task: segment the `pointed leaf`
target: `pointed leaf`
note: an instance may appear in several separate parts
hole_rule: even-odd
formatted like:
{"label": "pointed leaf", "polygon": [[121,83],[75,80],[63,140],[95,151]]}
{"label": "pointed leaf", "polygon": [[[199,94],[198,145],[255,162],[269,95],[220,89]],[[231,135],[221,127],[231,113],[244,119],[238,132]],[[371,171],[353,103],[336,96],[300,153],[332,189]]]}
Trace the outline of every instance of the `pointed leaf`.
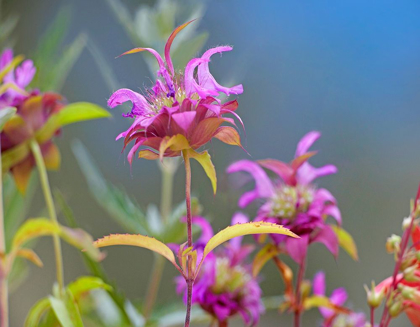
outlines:
{"label": "pointed leaf", "polygon": [[12,242],[12,246],[14,249],[18,249],[25,243],[37,237],[51,235],[55,234],[59,234],[60,230],[60,226],[56,224],[45,218],[34,218],[28,220],[19,228],[14,237]]}
{"label": "pointed leaf", "polygon": [[357,261],[358,259],[358,254],[357,247],[351,235],[346,231],[338,226],[332,225],[331,226],[333,230],[337,236],[339,243],[339,244],[353,259]]}
{"label": "pointed leaf", "polygon": [[40,326],[40,322],[45,313],[49,310],[50,310],[51,306],[50,302],[48,298],[44,298],[40,300],[30,309],[25,321],[24,327],[36,327]]}
{"label": "pointed leaf", "polygon": [[21,55],[14,57],[13,60],[0,71],[0,83],[6,75],[13,69],[23,61],[24,57]]}
{"label": "pointed leaf", "polygon": [[213,164],[211,160],[211,157],[207,151],[201,152],[203,153],[198,153],[191,149],[185,151],[187,158],[192,158],[198,161],[199,163],[203,168],[206,174],[210,180],[211,182],[214,194],[216,193],[217,187],[217,178],[215,169]]}
{"label": "pointed leaf", "polygon": [[8,121],[13,117],[16,112],[16,108],[12,107],[6,107],[0,110],[0,131],[2,131],[4,126],[6,123]]}
{"label": "pointed leaf", "polygon": [[331,301],[328,297],[324,296],[320,296],[314,295],[313,296],[307,297],[303,302],[303,307],[307,310],[311,309],[312,308],[320,308],[320,307],[334,310],[337,313],[342,313],[347,314],[351,312],[349,309],[336,305],[333,303]]}
{"label": "pointed leaf", "polygon": [[223,127],[219,127],[214,137],[225,143],[230,145],[241,146],[241,142],[239,134],[235,128],[228,126],[221,126]]}
{"label": "pointed leaf", "polygon": [[1,155],[2,165],[2,169],[3,173],[8,171],[10,168],[23,160],[29,155],[30,151],[30,149],[28,143],[24,142],[6,151]]}
{"label": "pointed leaf", "polygon": [[57,319],[60,323],[62,327],[83,327],[83,322],[80,313],[79,309],[76,304],[74,299],[72,293],[67,290],[63,299],[58,298],[53,296],[49,296],[49,300],[51,307],[54,312]]}
{"label": "pointed leaf", "polygon": [[149,236],[126,234],[113,234],[101,238],[94,242],[95,247],[100,248],[115,245],[124,245],[135,246],[145,248],[157,253],[163,256],[169,260],[178,270],[179,268],[175,260],[174,254],[168,246],[154,238],[148,237]]}
{"label": "pointed leaf", "polygon": [[75,300],[77,301],[84,295],[94,289],[99,289],[97,288],[108,290],[112,289],[110,288],[112,287],[107,284],[101,279],[97,277],[88,276],[84,276],[79,278],[75,281],[71,283],[67,286],[67,288],[72,294]]}
{"label": "pointed leaf", "polygon": [[57,113],[52,115],[43,127],[36,133],[36,137],[37,141],[41,144],[50,139],[58,129],[66,125],[77,122],[101,118],[105,118],[111,116],[109,112],[101,107],[95,104],[86,102],[76,102],[78,103],[73,103],[66,106],[60,111]]}
{"label": "pointed leaf", "polygon": [[43,267],[43,264],[41,260],[37,254],[31,249],[24,248],[26,249],[20,249],[16,252],[16,256],[24,258],[30,261],[39,267]]}
{"label": "pointed leaf", "polygon": [[276,246],[272,244],[266,244],[255,256],[253,261],[252,268],[252,272],[254,277],[256,277],[267,262],[271,259],[279,254],[280,252]]}
{"label": "pointed leaf", "polygon": [[61,225],[60,235],[64,240],[74,247],[85,251],[88,256],[92,259],[96,261],[100,261],[105,257],[98,249],[93,246],[93,240],[92,236],[85,231],[79,228],[74,229],[62,226]]}
{"label": "pointed leaf", "polygon": [[201,265],[207,255],[214,249],[221,244],[235,237],[248,235],[261,234],[280,234],[290,236],[294,238],[300,238],[288,229],[280,225],[275,224],[266,222],[248,222],[250,223],[245,223],[233,225],[226,228],[215,235],[209,240],[204,249],[203,256],[200,264]]}

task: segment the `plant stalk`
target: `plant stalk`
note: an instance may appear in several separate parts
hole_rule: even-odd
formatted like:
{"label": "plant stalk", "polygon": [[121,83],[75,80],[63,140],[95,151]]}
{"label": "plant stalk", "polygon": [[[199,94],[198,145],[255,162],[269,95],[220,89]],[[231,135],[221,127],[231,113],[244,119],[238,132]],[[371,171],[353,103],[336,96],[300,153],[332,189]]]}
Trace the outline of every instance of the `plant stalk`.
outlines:
{"label": "plant stalk", "polygon": [[2,171],[1,160],[0,156],[0,254],[4,255],[4,257],[0,259],[0,327],[9,327],[8,302],[8,287],[5,256],[6,254],[5,228],[4,221],[3,196]]}
{"label": "plant stalk", "polygon": [[[38,170],[46,204],[48,209],[49,216],[52,222],[58,226],[58,223],[56,211],[51,191],[46,168],[45,164],[40,147],[36,140],[32,139],[30,143],[31,150],[35,160]],[[53,236],[54,250],[55,254],[57,283],[58,283],[60,294],[62,294],[64,289],[64,281],[63,262],[60,239],[59,235],[55,234]]]}
{"label": "plant stalk", "polygon": [[[193,244],[192,231],[192,224],[191,201],[191,168],[188,154],[184,149],[183,153],[185,166],[186,176],[186,181],[185,185],[186,193],[186,198],[187,220],[187,246],[191,248]],[[193,288],[193,284],[194,280],[192,275],[192,260],[187,256],[187,265],[188,269],[186,281],[187,283],[187,309],[185,323],[185,327],[189,327],[190,322],[192,294]]]}
{"label": "plant stalk", "polygon": [[301,321],[302,304],[301,301],[301,286],[304,276],[306,268],[306,255],[299,267],[298,275],[296,285],[296,289],[295,296],[296,306],[294,314],[294,327],[300,327]]}

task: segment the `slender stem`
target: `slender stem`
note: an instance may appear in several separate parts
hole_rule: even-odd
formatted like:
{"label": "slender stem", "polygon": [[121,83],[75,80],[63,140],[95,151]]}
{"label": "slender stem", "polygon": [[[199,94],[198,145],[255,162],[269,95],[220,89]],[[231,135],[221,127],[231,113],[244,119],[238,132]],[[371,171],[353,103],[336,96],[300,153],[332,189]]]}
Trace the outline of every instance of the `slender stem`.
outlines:
{"label": "slender stem", "polygon": [[301,307],[301,286],[304,276],[306,268],[306,255],[299,267],[298,275],[296,285],[296,290],[295,297],[296,305],[294,317],[294,327],[300,327],[301,315],[302,308]]}
{"label": "slender stem", "polygon": [[[41,150],[39,145],[36,140],[31,140],[30,145],[33,156],[34,156],[40,177],[42,187],[46,204],[47,206],[50,218],[53,223],[58,225],[57,215],[49,183],[47,172]],[[53,238],[56,266],[57,283],[58,283],[60,293],[62,293],[64,289],[64,283],[63,262],[61,249],[61,245],[59,235],[55,234],[54,233]]]}
{"label": "slender stem", "polygon": [[[186,191],[186,197],[187,219],[187,244],[189,248],[193,245],[192,230],[192,224],[191,201],[191,170],[189,157],[187,152],[184,149],[183,153],[185,166],[186,176],[186,181],[185,185]],[[188,269],[186,281],[187,283],[187,309],[185,323],[185,327],[189,327],[190,322],[191,306],[193,286],[193,282],[194,282],[192,274],[192,260],[188,256]]]}
{"label": "slender stem", "polygon": [[219,321],[219,325],[217,326],[222,327],[228,327],[228,320],[227,319],[224,321]]}
{"label": "slender stem", "polygon": [[8,314],[8,288],[6,266],[6,262],[5,257],[6,252],[5,229],[4,219],[3,200],[2,176],[1,157],[0,158],[0,254],[5,256],[0,258],[0,327],[8,327],[9,323]]}
{"label": "slender stem", "polygon": [[154,263],[149,283],[148,291],[147,292],[144,312],[144,316],[147,322],[148,318],[149,319],[156,301],[157,295],[159,288],[165,263],[165,258],[160,255],[155,255]]}
{"label": "slender stem", "polygon": [[374,323],[375,319],[374,318],[374,313],[375,309],[376,308],[372,307],[370,309],[370,322],[372,327],[374,327]]}

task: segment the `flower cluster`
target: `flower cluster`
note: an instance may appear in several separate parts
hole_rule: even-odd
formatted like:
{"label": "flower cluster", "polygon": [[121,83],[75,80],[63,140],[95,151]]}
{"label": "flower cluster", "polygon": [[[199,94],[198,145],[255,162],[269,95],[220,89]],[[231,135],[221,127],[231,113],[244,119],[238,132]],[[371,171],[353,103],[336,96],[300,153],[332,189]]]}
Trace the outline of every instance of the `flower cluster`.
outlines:
{"label": "flower cluster", "polygon": [[[313,143],[321,136],[319,132],[310,132],[302,138],[297,147],[295,158],[292,162],[288,163],[272,159],[261,160],[257,162],[242,160],[231,165],[228,169],[228,173],[243,171],[251,174],[255,181],[255,189],[243,194],[239,200],[239,207],[245,207],[255,200],[261,198],[264,202],[257,214],[256,221],[267,221],[282,225],[301,237],[298,239],[285,238],[280,235],[271,235],[274,242],[284,247],[284,249],[296,262],[301,263],[306,256],[308,245],[314,242],[322,242],[333,255],[338,255],[338,239],[331,226],[326,223],[327,216],[334,217],[338,224],[341,224],[341,215],[333,195],[326,189],[317,187],[313,182],[318,177],[336,173],[337,169],[332,165],[327,165],[316,169],[306,161],[317,152],[307,152]],[[275,180],[271,179],[263,169],[264,167],[277,175]]]}
{"label": "flower cluster", "polygon": [[[207,312],[220,323],[226,322],[227,319],[237,314],[241,315],[245,324],[254,326],[258,323],[260,314],[262,314],[264,310],[261,300],[261,291],[257,279],[252,275],[250,267],[245,260],[252,251],[254,247],[251,245],[241,245],[241,236],[233,239],[225,246],[221,250],[211,254],[206,258],[194,284],[194,289],[192,299],[192,303],[199,304],[201,308]],[[200,238],[195,242],[194,247],[198,252],[202,252],[205,245],[213,235],[213,231],[210,225],[206,219],[202,217],[193,217],[193,223],[201,227],[202,233]],[[184,299],[186,302],[186,285],[183,277],[177,277],[176,281],[178,294],[184,292]],[[246,223],[248,220],[242,213],[236,213],[232,219],[232,225],[240,223]]]}
{"label": "flower cluster", "polygon": [[[177,33],[187,26],[190,22],[176,28],[166,43],[164,56],[165,60],[152,48],[136,48],[123,54],[147,51],[154,55],[159,65],[158,78],[154,86],[146,92],[145,96],[128,89],[118,89],[109,99],[108,106],[113,108],[129,100],[132,104],[132,110],[123,116],[133,118],[134,122],[128,130],[120,134],[117,139],[124,138],[124,148],[130,143],[134,141],[134,145],[129,152],[127,160],[131,163],[135,153],[142,145],[148,149],[139,150],[139,158],[156,159],[160,157],[172,157],[181,155],[181,151],[188,149],[197,150],[208,142],[214,137],[228,144],[240,146],[240,137],[234,126],[236,126],[233,119],[224,115],[231,114],[241,121],[235,111],[239,105],[236,100],[224,103],[217,97],[221,95],[240,94],[244,91],[242,85],[227,87],[220,86],[210,72],[209,67],[210,58],[215,54],[233,50],[230,46],[221,46],[207,50],[201,57],[192,59],[187,65],[184,72],[175,71],[170,54],[171,45]],[[221,126],[224,122],[233,126]]]}
{"label": "flower cluster", "polygon": [[[29,91],[25,90],[34,76],[36,70],[31,60],[25,60],[21,65],[15,69],[12,68],[4,78],[7,89],[0,97],[0,109],[11,106],[17,109],[16,115],[5,125],[1,135],[1,151],[4,158],[13,157],[9,165],[7,161],[4,169],[10,170],[14,177],[17,186],[21,192],[25,191],[32,169],[35,163],[27,144],[31,139],[40,138],[39,142],[47,169],[57,169],[60,164],[60,158],[59,151],[50,137],[44,139],[38,134],[44,127],[46,123],[52,115],[59,112],[64,106],[64,100],[61,95],[54,93],[46,93],[42,94],[37,90]],[[13,60],[13,54],[12,50],[8,49],[2,53],[0,60],[0,70],[11,64]],[[60,133],[58,129],[55,133]]]}

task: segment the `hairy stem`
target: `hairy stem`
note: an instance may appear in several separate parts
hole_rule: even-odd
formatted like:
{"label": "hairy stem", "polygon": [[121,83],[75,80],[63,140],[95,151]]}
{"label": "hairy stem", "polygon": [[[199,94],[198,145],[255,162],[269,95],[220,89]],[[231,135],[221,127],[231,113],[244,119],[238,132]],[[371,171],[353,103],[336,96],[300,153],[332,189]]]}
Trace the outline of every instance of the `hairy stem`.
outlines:
{"label": "hairy stem", "polygon": [[[185,185],[186,193],[186,198],[187,220],[187,246],[191,248],[193,244],[192,233],[192,224],[191,201],[191,170],[189,157],[187,152],[184,149],[183,153],[185,166],[186,176],[186,181]],[[189,261],[187,263],[188,269],[186,281],[187,283],[187,309],[185,323],[185,327],[189,327],[190,322],[191,306],[192,294],[193,288],[193,284],[192,261],[188,256],[187,260]]]}
{"label": "hairy stem", "polygon": [[[6,262],[5,258],[0,258],[0,327],[8,327],[9,323],[8,318],[8,288],[6,266]],[[6,255],[5,227],[4,222],[3,197],[2,171],[1,162],[1,156],[0,159],[0,254]]]}
{"label": "hairy stem", "polygon": [[[47,206],[50,219],[53,223],[58,225],[57,215],[51,191],[46,168],[40,147],[36,140],[31,140],[30,145],[32,153],[35,159],[36,165],[37,166],[44,195],[45,201]],[[63,292],[64,288],[63,259],[62,257],[61,246],[59,235],[55,234],[53,236],[54,250],[55,254],[57,283],[58,283],[60,294]]]}
{"label": "hairy stem", "polygon": [[296,289],[295,296],[296,306],[294,314],[294,327],[300,327],[301,321],[302,304],[301,301],[301,286],[304,276],[306,268],[306,255],[305,257],[299,267],[299,268],[296,285]]}

